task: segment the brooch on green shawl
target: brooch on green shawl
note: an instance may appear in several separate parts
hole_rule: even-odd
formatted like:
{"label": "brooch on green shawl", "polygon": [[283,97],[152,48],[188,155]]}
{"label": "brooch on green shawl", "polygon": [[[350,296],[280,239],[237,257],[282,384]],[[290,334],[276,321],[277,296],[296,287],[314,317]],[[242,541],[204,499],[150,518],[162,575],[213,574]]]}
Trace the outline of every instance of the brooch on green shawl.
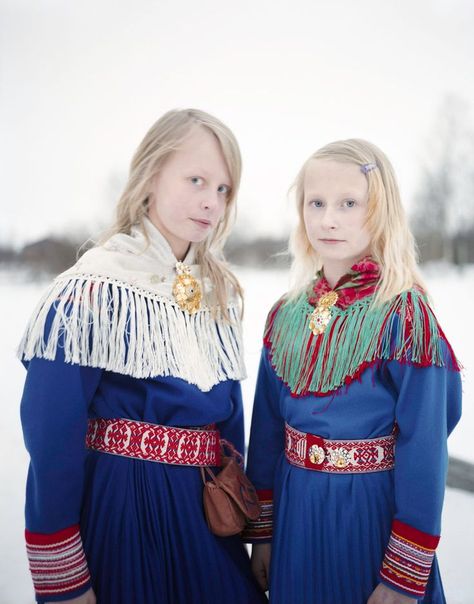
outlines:
{"label": "brooch on green shawl", "polygon": [[314,310],[310,316],[309,328],[315,336],[323,334],[332,317],[332,308],[336,303],[338,299],[338,293],[334,291],[331,291],[321,296]]}

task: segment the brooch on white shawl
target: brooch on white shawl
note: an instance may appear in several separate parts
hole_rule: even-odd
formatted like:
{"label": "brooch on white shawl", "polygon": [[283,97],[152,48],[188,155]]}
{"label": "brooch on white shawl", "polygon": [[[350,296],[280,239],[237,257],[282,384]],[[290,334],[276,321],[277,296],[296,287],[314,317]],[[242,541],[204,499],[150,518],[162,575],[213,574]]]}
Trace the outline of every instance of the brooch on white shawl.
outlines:
{"label": "brooch on white shawl", "polygon": [[190,267],[181,262],[177,262],[175,268],[177,274],[172,287],[172,293],[177,303],[182,310],[185,310],[191,314],[196,312],[201,308],[202,293],[201,286],[199,282],[191,273]]}
{"label": "brooch on white shawl", "polygon": [[234,295],[230,295],[227,307],[230,320],[225,321],[212,293],[212,285],[199,279],[199,267],[192,264],[194,258],[192,248],[183,263],[177,262],[166,240],[150,222],[145,221],[148,242],[140,229],[134,228],[130,235],[116,234],[105,245],[91,249],[70,269],[55,279],[40,301],[28,325],[18,351],[21,358],[28,360],[36,357],[54,360],[60,347],[66,362],[100,368],[138,378],[165,376],[177,377],[196,385],[203,391],[208,391],[218,383],[230,379],[239,380],[245,378],[239,304]]}

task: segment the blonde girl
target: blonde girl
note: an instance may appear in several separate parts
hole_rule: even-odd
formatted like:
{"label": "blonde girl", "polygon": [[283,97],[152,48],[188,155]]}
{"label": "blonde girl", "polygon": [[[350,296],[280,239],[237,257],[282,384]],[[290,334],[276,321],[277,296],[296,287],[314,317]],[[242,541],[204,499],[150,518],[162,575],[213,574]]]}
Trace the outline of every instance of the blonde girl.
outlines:
{"label": "blonde girl", "polygon": [[233,133],[221,122],[207,113],[193,109],[167,112],[148,131],[132,159],[128,181],[118,204],[116,222],[101,242],[52,283],[35,310],[20,347],[20,355],[28,370],[21,408],[25,442],[31,458],[26,497],[26,543],[37,601],[94,604],[203,603],[225,601],[237,604],[266,601],[251,574],[248,557],[238,537],[218,538],[209,531],[203,514],[200,466],[218,466],[221,437],[243,452],[243,414],[239,381],[244,375],[240,327],[240,285],[222,258],[222,247],[233,221],[241,170],[240,152]]}
{"label": "blonde girl", "polygon": [[413,602],[445,602],[435,552],[438,543],[447,463],[447,437],[461,416],[461,389],[458,363],[428,303],[425,290],[417,268],[414,242],[403,210],[393,168],[381,150],[366,141],[354,139],[332,143],[315,152],[304,164],[295,182],[298,223],[291,240],[293,259],[293,288],[273,306],[268,316],[254,406],[247,472],[258,489],[263,511],[261,517],[247,531],[247,539],[253,543],[252,565],[262,587],[269,587],[271,603],[301,602],[319,604],[407,604]]}

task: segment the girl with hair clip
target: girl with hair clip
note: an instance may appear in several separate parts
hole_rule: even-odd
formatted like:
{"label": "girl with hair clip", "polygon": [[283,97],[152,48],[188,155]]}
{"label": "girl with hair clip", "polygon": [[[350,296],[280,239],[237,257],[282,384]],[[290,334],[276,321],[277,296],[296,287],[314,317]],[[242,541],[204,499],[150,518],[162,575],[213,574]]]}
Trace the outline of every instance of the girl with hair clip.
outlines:
{"label": "girl with hair clip", "polygon": [[458,362],[430,307],[416,263],[415,246],[404,214],[393,169],[385,155],[375,146],[359,139],[331,143],[313,154],[304,164],[295,182],[298,222],[291,240],[294,287],[275,304],[268,315],[255,398],[248,461],[248,475],[257,488],[263,509],[259,519],[248,526],[245,537],[253,544],[252,565],[262,587],[269,586],[271,603],[355,604],[407,604],[411,602],[445,603],[435,552],[438,543],[447,464],[447,438],[461,415],[461,385]]}
{"label": "girl with hair clip", "polygon": [[31,458],[26,495],[26,543],[37,601],[111,604],[194,603],[224,602],[237,604],[267,601],[251,572],[249,559],[239,536],[219,539],[209,531],[203,512],[201,466],[219,466],[221,438],[228,440],[240,453],[244,450],[243,413],[239,380],[244,377],[240,321],[242,288],[223,260],[221,250],[232,223],[241,171],[239,146],[230,130],[217,119],[197,109],[167,112],[149,130],[132,159],[128,181],[118,205],[116,223],[99,244],[84,254],[74,266],[58,276],[39,302],[20,345],[20,355],[28,370],[21,406],[25,442]]}

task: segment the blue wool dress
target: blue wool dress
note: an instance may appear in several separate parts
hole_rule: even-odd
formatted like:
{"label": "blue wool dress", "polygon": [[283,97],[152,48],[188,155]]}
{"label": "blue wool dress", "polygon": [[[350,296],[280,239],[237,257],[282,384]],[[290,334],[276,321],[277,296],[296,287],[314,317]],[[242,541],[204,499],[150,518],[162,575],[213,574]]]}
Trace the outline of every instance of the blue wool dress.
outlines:
{"label": "blue wool dress", "polygon": [[[270,601],[275,604],[365,604],[375,588],[381,581],[404,595],[414,598],[396,579],[387,582],[380,574],[394,520],[427,535],[439,535],[447,462],[447,437],[458,421],[461,413],[461,385],[459,373],[442,366],[420,366],[396,360],[381,360],[361,372],[359,378],[327,395],[295,396],[275,371],[268,348],[264,346],[258,378],[252,422],[247,473],[266,503],[267,512],[249,533],[248,541],[254,543],[271,542]],[[327,439],[369,439],[391,434],[395,423],[398,427],[394,470],[355,474],[335,474],[295,467],[285,457],[285,422],[297,430],[314,434]],[[424,596],[419,602],[437,604],[446,602],[435,556]],[[273,536],[269,526],[273,503]],[[449,352],[443,341],[442,348],[447,360]]]}
{"label": "blue wool dress", "polygon": [[[251,574],[248,556],[239,536],[222,538],[213,535],[207,527],[202,506],[203,486],[199,468],[176,466],[128,458],[84,449],[88,418],[124,418],[173,426],[203,426],[215,422],[222,435],[243,452],[243,416],[240,386],[236,380],[222,381],[207,392],[177,377],[161,377],[139,379],[99,369],[66,363],[59,347],[55,361],[35,358],[26,363],[28,370],[21,408],[25,442],[31,457],[26,497],[26,528],[33,533],[49,535],[78,523],[93,587],[99,604],[148,604],[215,603],[252,604],[266,601]],[[37,596],[37,602],[62,600],[78,596],[90,587],[90,582],[75,591],[47,598]]]}
{"label": "blue wool dress", "polygon": [[[323,397],[309,396],[296,398],[274,373],[265,350],[262,357],[256,394],[249,453],[248,472],[258,490],[273,489],[274,505],[270,592],[270,601],[276,604],[290,602],[322,604],[364,604],[380,581],[379,573],[391,531],[392,520],[396,518],[427,533],[439,535],[447,461],[446,438],[459,419],[461,394],[459,374],[439,367],[413,367],[390,361],[367,371],[340,394]],[[331,439],[368,439],[390,434],[396,419],[400,430],[396,446],[396,465],[393,471],[338,475],[299,468],[288,463],[284,454],[284,422],[299,430]],[[442,604],[445,600],[437,564],[435,559],[423,602]]]}

